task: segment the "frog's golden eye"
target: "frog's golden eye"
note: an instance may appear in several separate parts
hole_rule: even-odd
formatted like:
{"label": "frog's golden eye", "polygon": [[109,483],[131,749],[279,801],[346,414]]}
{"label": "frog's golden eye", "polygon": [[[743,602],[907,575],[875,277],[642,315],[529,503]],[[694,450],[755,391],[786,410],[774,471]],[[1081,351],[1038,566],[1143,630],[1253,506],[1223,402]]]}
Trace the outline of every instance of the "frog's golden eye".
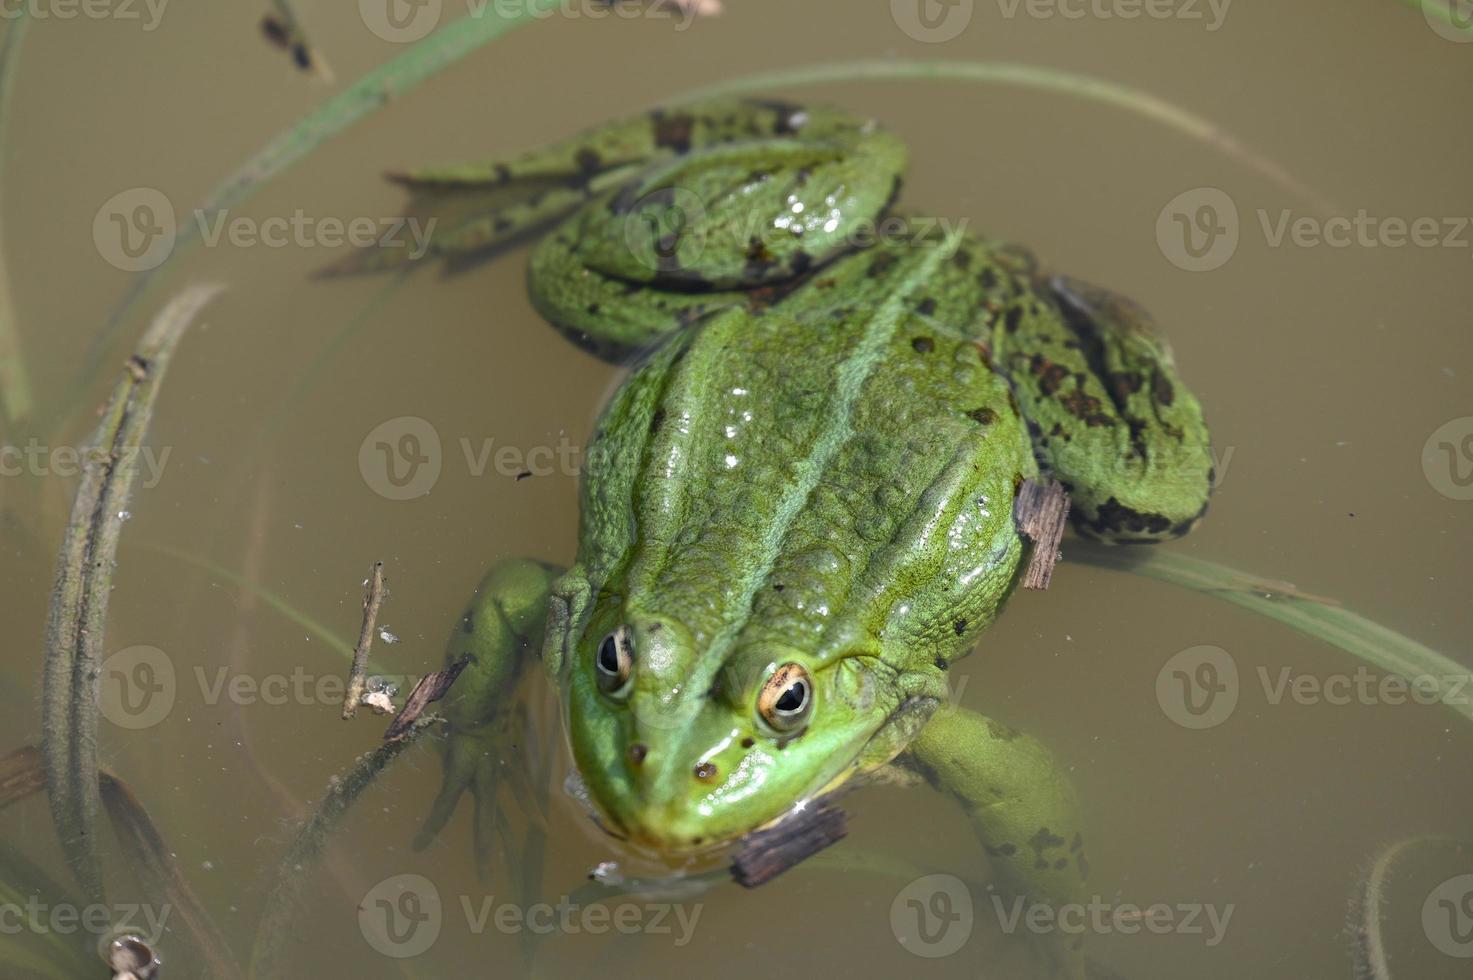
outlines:
{"label": "frog's golden eye", "polygon": [[603,638],[595,654],[595,669],[599,687],[604,693],[616,696],[625,692],[633,668],[632,636],[627,626],[621,626]]}
{"label": "frog's golden eye", "polygon": [[780,666],[768,680],[759,694],[757,704],[759,716],[768,726],[781,733],[790,733],[803,726],[811,715],[813,700],[813,684],[807,671],[801,664],[790,663]]}

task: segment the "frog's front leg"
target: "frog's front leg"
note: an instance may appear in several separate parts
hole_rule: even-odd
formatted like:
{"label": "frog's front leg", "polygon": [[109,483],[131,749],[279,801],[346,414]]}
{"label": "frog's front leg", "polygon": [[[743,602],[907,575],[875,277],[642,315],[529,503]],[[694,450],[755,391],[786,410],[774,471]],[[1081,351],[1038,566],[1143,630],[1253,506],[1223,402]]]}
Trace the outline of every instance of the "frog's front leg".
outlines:
{"label": "frog's front leg", "polygon": [[[1088,868],[1073,789],[1047,750],[1036,740],[978,714],[947,705],[936,712],[898,761],[922,774],[936,789],[954,798],[965,809],[1009,899],[1049,907],[1057,912],[1064,906],[1082,903]],[[1068,976],[1083,977],[1082,936],[1054,935],[1059,945],[1049,951]]]}
{"label": "frog's front leg", "polygon": [[1017,300],[998,316],[993,336],[995,362],[1009,379],[1026,418],[1041,468],[1064,483],[1072,498],[1074,527],[1085,535],[1112,543],[1161,541],[1187,533],[1205,512],[1214,473],[1209,435],[1199,403],[1177,375],[1170,350],[1148,313],[1134,302],[1079,280],[1056,277],[1035,284],[1036,294]]}
{"label": "frog's front leg", "polygon": [[525,558],[499,562],[487,573],[447,645],[446,664],[469,660],[442,704],[450,729],[444,749],[444,781],[414,845],[417,850],[427,847],[452,815],[461,796],[469,790],[475,805],[475,847],[479,871],[485,877],[497,815],[497,785],[502,766],[518,762],[502,758],[509,750],[506,737],[511,695],[526,665],[542,650],[550,588],[559,570]]}

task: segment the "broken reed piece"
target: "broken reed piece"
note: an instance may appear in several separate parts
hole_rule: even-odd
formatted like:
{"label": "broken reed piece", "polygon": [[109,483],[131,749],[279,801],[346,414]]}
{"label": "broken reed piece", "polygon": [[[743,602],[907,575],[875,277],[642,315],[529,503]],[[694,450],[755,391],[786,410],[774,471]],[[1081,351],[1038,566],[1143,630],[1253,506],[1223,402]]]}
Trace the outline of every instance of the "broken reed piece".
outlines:
{"label": "broken reed piece", "polygon": [[355,649],[343,706],[342,716],[344,721],[353,718],[366,690],[366,673],[369,654],[379,611],[386,596],[386,592],[382,560],[374,563],[370,576],[366,583],[366,592],[364,602],[364,613],[358,643]]}
{"label": "broken reed piece", "polygon": [[270,44],[288,53],[295,67],[325,82],[334,82],[334,75],[326,60],[308,38],[290,0],[274,0],[275,10],[263,17],[260,26],[263,35]]}
{"label": "broken reed piece", "polygon": [[769,881],[810,857],[843,839],[847,833],[843,811],[836,805],[819,799],[808,809],[784,818],[771,827],[750,833],[741,839],[731,865],[731,874],[738,883],[748,888],[755,888]]}
{"label": "broken reed piece", "polygon": [[413,727],[429,704],[440,700],[449,690],[469,662],[469,655],[459,660],[448,669],[429,674],[420,679],[410,693],[403,709],[390,725],[384,736],[384,741],[392,741],[401,738]]}
{"label": "broken reed piece", "polygon": [[1020,487],[1014,503],[1014,520],[1019,531],[1033,542],[1033,550],[1024,576],[1023,585],[1025,589],[1038,590],[1048,589],[1053,569],[1059,559],[1059,551],[1071,501],[1060,483],[1029,478]]}

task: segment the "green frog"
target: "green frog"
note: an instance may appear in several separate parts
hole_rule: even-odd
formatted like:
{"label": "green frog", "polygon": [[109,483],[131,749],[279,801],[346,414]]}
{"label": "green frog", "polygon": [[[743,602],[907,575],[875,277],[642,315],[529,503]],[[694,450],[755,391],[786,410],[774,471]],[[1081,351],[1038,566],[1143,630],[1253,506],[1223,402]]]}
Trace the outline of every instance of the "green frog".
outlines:
{"label": "green frog", "polygon": [[448,648],[449,661],[467,664],[447,698],[446,779],[417,844],[428,844],[468,790],[476,803],[479,842],[494,813],[498,769],[512,752],[500,735],[517,678],[538,658],[562,695],[568,744],[601,823],[609,833],[658,854],[686,855],[727,845],[809,806],[837,789],[901,766],[964,808],[1003,888],[1052,905],[1080,900],[1088,866],[1071,786],[1037,740],[952,703],[947,676],[998,614],[1035,547],[1013,512],[1024,487],[1055,482],[1068,492],[1076,532],[1111,543],[1161,542],[1187,532],[1204,513],[1213,476],[1202,409],[1177,376],[1168,348],[1141,307],[1095,286],[1044,272],[1027,252],[894,211],[907,151],[898,138],[872,121],[840,110],[759,101],[718,101],[640,115],[514,159],[397,174],[423,201],[477,201],[430,254],[468,254],[540,235],[529,260],[530,293],[539,312],[588,350],[634,366],[598,419],[583,468],[578,556],[567,570],[528,560],[502,560],[486,575]]}

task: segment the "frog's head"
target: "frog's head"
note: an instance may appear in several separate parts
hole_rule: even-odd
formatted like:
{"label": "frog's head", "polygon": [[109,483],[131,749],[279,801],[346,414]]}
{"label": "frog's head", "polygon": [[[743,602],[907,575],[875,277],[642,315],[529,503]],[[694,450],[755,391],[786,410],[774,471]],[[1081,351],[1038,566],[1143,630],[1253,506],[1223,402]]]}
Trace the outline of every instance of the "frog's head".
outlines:
{"label": "frog's head", "polygon": [[569,665],[567,724],[575,757],[593,800],[615,832],[644,847],[666,853],[705,849],[729,842],[780,817],[846,778],[893,714],[894,700],[878,659],[862,655],[826,659],[778,643],[697,642],[679,620],[625,610],[619,620],[589,627]]}

